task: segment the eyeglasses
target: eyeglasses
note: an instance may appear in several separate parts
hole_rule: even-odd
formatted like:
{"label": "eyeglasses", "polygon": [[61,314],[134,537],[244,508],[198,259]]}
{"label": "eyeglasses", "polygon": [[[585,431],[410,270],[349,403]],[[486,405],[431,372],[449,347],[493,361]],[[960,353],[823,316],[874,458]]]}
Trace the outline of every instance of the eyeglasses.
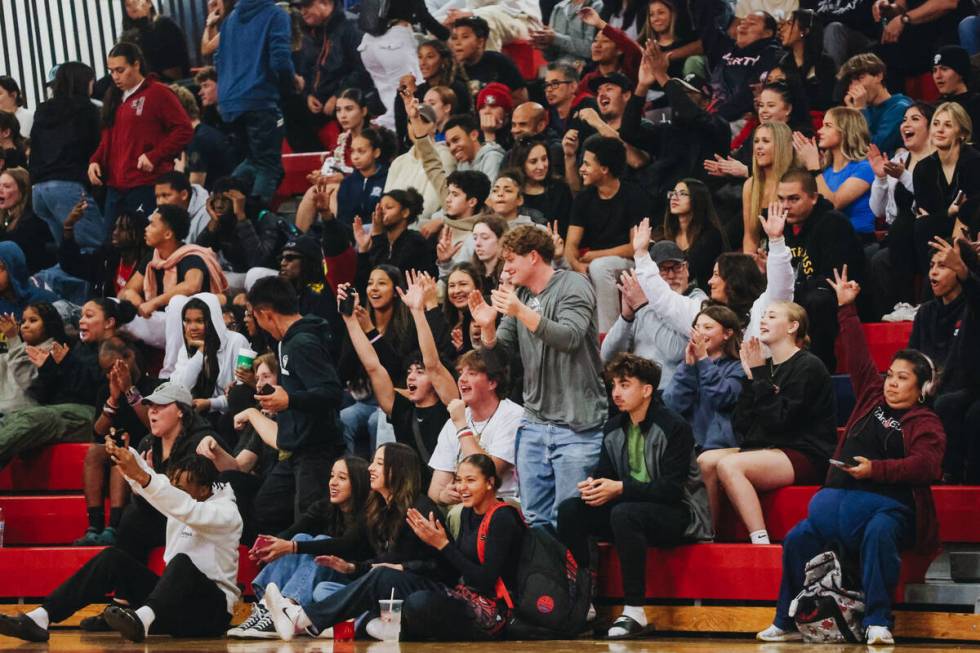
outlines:
{"label": "eyeglasses", "polygon": [[667,192],[667,196],[668,200],[676,198],[685,198],[690,197],[689,191],[683,190],[678,191],[676,190],[672,190]]}
{"label": "eyeglasses", "polygon": [[661,275],[671,275],[679,273],[683,270],[687,263],[684,262],[664,262],[658,266]]}
{"label": "eyeglasses", "polygon": [[560,80],[552,80],[554,81],[547,82],[543,85],[546,89],[553,90],[563,85],[574,83],[568,80],[558,81]]}

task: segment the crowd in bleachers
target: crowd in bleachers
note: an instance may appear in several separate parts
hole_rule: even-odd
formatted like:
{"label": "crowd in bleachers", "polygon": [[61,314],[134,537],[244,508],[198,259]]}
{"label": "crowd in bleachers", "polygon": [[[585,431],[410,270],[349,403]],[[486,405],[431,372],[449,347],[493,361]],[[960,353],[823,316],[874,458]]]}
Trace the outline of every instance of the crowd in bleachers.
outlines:
{"label": "crowd in bleachers", "polygon": [[[604,635],[616,639],[645,636],[646,548],[712,541],[723,503],[732,505],[754,544],[771,543],[759,494],[792,485],[822,485],[803,521],[787,535],[777,615],[760,640],[801,639],[788,607],[802,586],[805,563],[831,546],[860,562],[867,642],[889,643],[900,550],[936,548],[932,484],[980,484],[980,264],[980,154],[971,144],[980,123],[980,94],[973,91],[980,22],[971,0],[397,0],[207,0],[207,25],[199,41],[147,0],[121,0],[124,32],[108,54],[102,79],[85,63],[66,61],[47,72],[47,100],[28,107],[16,79],[0,77],[0,467],[26,451],[58,442],[91,442],[83,473],[89,526],[74,544],[107,547],[30,614],[0,618],[0,634],[45,641],[49,626],[114,590],[115,600],[81,626],[141,640],[149,633],[250,638],[317,636],[378,606],[392,591],[405,600],[402,638],[491,639],[506,636],[512,612],[499,587],[516,588],[524,524],[551,531],[583,568],[598,569],[593,538],[612,541],[620,560],[625,609]],[[913,320],[911,339],[880,376],[860,324]],[[250,617],[232,630],[239,542],[261,566]],[[832,374],[849,373],[857,403],[850,416],[837,414]],[[150,551],[165,545],[167,566],[160,578],[145,568]],[[295,154],[317,162],[298,176],[283,166]],[[379,621],[368,618],[362,631],[380,638]],[[207,65],[191,69],[190,42]]]}

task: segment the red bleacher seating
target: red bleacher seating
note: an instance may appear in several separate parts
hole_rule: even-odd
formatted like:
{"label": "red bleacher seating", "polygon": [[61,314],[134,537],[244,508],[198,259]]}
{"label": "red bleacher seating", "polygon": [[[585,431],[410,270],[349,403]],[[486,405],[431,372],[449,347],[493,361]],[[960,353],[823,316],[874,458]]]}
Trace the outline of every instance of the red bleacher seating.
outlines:
{"label": "red bleacher seating", "polygon": [[[862,325],[867,343],[876,366],[879,372],[885,372],[888,368],[894,354],[899,350],[907,347],[913,324],[912,322],[881,322],[879,323],[866,323]],[[836,352],[838,361],[837,368],[837,373],[847,373],[847,365],[844,353],[837,341],[838,346]]]}
{"label": "red bleacher seating", "polygon": [[525,80],[532,81],[537,79],[539,69],[547,63],[541,51],[536,48],[531,42],[524,40],[515,40],[502,47],[501,52],[509,57],[514,63]]}
{"label": "red bleacher seating", "polygon": [[60,545],[69,544],[84,533],[88,525],[84,496],[78,494],[57,496],[32,495],[26,496],[0,496],[0,506],[3,510],[5,521],[4,545]]}
{"label": "red bleacher seating", "polygon": [[89,445],[84,443],[77,444],[59,444],[24,453],[16,458],[0,472],[0,491],[18,490],[23,491],[77,491],[82,489],[82,476],[81,471]]}
{"label": "red bleacher seating", "polygon": [[302,195],[310,186],[307,177],[312,171],[319,170],[327,153],[322,151],[315,153],[294,153],[282,155],[282,162],[285,174],[275,194],[273,205],[277,206],[284,199],[294,195]]}

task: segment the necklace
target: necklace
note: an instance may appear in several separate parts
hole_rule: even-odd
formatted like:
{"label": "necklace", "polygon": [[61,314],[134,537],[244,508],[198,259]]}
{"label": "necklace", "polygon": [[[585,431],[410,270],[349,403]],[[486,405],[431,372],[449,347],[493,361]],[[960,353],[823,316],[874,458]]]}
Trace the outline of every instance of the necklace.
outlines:
{"label": "necklace", "polygon": [[471,410],[469,424],[474,432],[478,441],[480,441],[482,434],[489,426],[499,408],[503,401],[498,401],[497,405],[489,418],[484,423],[483,429],[478,430],[476,427]]}

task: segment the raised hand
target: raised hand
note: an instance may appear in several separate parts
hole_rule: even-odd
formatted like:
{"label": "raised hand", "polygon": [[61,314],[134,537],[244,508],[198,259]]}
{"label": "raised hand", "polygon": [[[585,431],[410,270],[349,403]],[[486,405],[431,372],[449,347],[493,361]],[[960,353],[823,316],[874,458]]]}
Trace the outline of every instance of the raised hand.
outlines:
{"label": "raised hand", "polygon": [[66,218],[63,224],[63,229],[71,230],[83,216],[88,207],[88,202],[84,195],[83,195],[73,207]]}
{"label": "raised hand", "polygon": [[793,146],[797,153],[799,158],[806,169],[811,170],[822,168],[820,151],[816,143],[815,139],[809,138],[799,132],[793,132]]}
{"label": "raised hand", "polygon": [[768,218],[760,214],[759,218],[765,233],[770,240],[779,239],[783,237],[788,211],[782,208],[781,203],[777,200],[770,203],[768,211]]}
{"label": "raised hand", "polygon": [[69,347],[59,342],[53,342],[51,349],[50,354],[55,363],[60,365],[69,352]]}
{"label": "raised hand", "polygon": [[439,238],[437,245],[437,261],[440,263],[447,263],[453,259],[463,246],[463,240],[454,245],[452,241],[452,229],[448,226],[443,226]]}
{"label": "raised hand", "polygon": [[360,216],[355,216],[353,222],[353,235],[359,253],[369,253],[371,246],[372,238],[371,234],[365,231],[363,223]]}
{"label": "raised hand", "polygon": [[650,225],[650,219],[645,216],[637,226],[631,229],[631,243],[635,254],[643,252],[648,252],[651,244],[652,234],[652,229]]}
{"label": "raised hand", "polygon": [[565,245],[564,240],[561,236],[559,230],[559,224],[556,219],[553,223],[546,225],[547,230],[553,242],[555,250],[554,255],[555,259],[561,259],[564,255],[564,251]]}
{"label": "raised hand", "polygon": [[579,141],[579,134],[577,129],[570,129],[565,132],[562,141],[562,146],[564,157],[567,159],[573,159],[578,155]]}
{"label": "raised hand", "polygon": [[[940,255],[939,261],[944,266],[954,271],[959,279],[965,279],[968,274],[968,269],[961,255],[959,248],[951,244],[946,240],[940,237],[936,236],[928,243],[930,248]],[[957,239],[961,241],[964,239]]]}
{"label": "raised hand", "polygon": [[466,414],[465,416],[466,404],[459,398],[451,400],[447,408],[450,418],[458,429],[466,426]]}
{"label": "raised hand", "polygon": [[834,280],[828,280],[828,283],[834,290],[837,296],[838,306],[844,306],[853,303],[860,293],[860,285],[855,281],[849,280],[847,274],[847,265],[845,264],[842,270],[834,269]]}
{"label": "raised hand", "polygon": [[617,286],[621,293],[623,305],[628,307],[631,313],[634,313],[649,301],[640,285],[635,270],[631,269],[621,273],[620,278],[620,282]]}
{"label": "raised hand", "polygon": [[496,310],[486,302],[482,294],[477,290],[473,290],[470,295],[468,303],[471,315],[474,321],[483,328],[488,328],[494,326],[498,314]]}
{"label": "raised hand", "polygon": [[730,156],[724,157],[715,153],[713,160],[709,159],[704,161],[703,166],[710,176],[728,176],[740,178],[748,178],[749,174],[749,170],[746,165]]}
{"label": "raised hand", "polygon": [[606,25],[606,23],[592,7],[583,7],[578,13],[582,22],[601,31]]}
{"label": "raised hand", "polygon": [[885,164],[886,160],[877,145],[872,143],[869,147],[867,158],[877,178],[884,178],[886,175]]}
{"label": "raised hand", "polygon": [[50,355],[50,352],[35,346],[26,346],[26,353],[30,361],[38,368],[42,367],[46,362]]}
{"label": "raised hand", "polygon": [[491,296],[493,307],[496,311],[504,315],[515,317],[523,306],[517,295],[516,290],[508,284],[502,284],[492,291]]}
{"label": "raised hand", "polygon": [[403,290],[397,286],[397,291],[402,301],[409,310],[414,311],[425,311],[425,290],[423,286],[419,281],[420,275],[412,269],[406,273],[407,289]]}
{"label": "raised hand", "polygon": [[19,327],[16,317],[11,313],[4,314],[0,314],[0,333],[2,333],[5,339],[9,341],[18,335]]}

